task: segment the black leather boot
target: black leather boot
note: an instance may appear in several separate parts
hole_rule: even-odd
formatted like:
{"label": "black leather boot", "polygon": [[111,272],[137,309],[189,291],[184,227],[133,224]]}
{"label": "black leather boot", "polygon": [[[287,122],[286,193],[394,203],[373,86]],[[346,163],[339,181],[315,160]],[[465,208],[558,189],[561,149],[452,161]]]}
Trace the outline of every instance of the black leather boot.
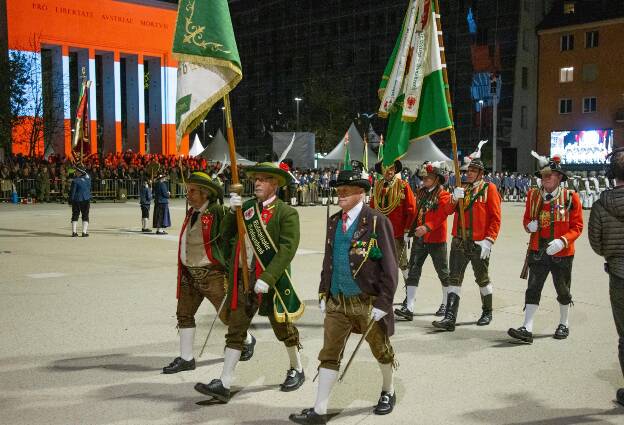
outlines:
{"label": "black leather boot", "polygon": [[455,292],[449,292],[448,297],[445,315],[443,319],[439,321],[433,321],[432,324],[434,327],[451,332],[455,330],[455,326],[460,298]]}
{"label": "black leather boot", "polygon": [[197,391],[205,395],[211,396],[214,398],[226,403],[230,400],[231,396],[230,394],[230,390],[224,387],[220,379],[213,379],[209,384],[197,383],[194,388]]}
{"label": "black leather boot", "polygon": [[172,374],[184,371],[194,370],[196,366],[194,358],[188,361],[185,360],[180,357],[177,357],[167,366],[163,368],[163,374]]}
{"label": "black leather boot", "polygon": [[445,304],[441,304],[439,308],[434,314],[436,316],[440,317],[444,317],[446,312],[446,306]]}
{"label": "black leather boot", "polygon": [[477,322],[477,326],[485,326],[490,324],[492,320],[492,293],[481,297],[482,301],[482,314],[480,318]]}

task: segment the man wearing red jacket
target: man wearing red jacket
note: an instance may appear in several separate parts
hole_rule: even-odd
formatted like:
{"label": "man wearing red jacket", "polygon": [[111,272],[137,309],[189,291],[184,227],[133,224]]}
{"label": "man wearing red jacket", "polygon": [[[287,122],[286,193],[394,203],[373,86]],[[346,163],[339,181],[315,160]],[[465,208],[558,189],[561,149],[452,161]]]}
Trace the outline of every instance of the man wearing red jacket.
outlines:
{"label": "man wearing red jacket", "polygon": [[388,217],[392,224],[398,266],[401,271],[405,280],[407,280],[408,271],[407,248],[407,242],[409,238],[407,233],[416,215],[416,204],[414,195],[408,183],[401,179],[402,164],[398,159],[393,164],[387,167],[382,166],[382,161],[375,164],[375,172],[383,176],[383,179],[377,180],[374,186],[373,195],[370,200],[370,206],[384,215]]}
{"label": "man wearing red jacket", "polygon": [[[452,233],[453,237],[450,256],[450,273],[447,302],[445,316],[442,320],[432,322],[434,327],[448,331],[454,331],[460,297],[461,286],[467,265],[471,262],[476,282],[480,289],[482,302],[482,315],[477,322],[478,326],[489,325],[492,319],[492,286],[488,273],[490,252],[500,230],[501,218],[501,200],[496,186],[483,180],[484,166],[480,158],[480,150],[467,157],[469,162],[462,168],[466,170],[466,182],[463,187],[456,187],[453,192],[453,200],[447,209],[449,214],[455,211]],[[465,233],[460,230],[458,221],[460,207],[464,212],[464,225]]]}
{"label": "man wearing red jacket", "polygon": [[513,338],[529,343],[533,341],[532,333],[534,316],[538,308],[542,290],[547,277],[551,272],[560,308],[560,322],[554,334],[554,339],[565,339],[569,336],[568,319],[569,308],[572,301],[570,290],[572,265],[575,251],[574,242],[580,235],[583,229],[582,205],[578,194],[560,186],[567,178],[562,169],[558,156],[551,159],[540,157],[540,169],[536,174],[541,180],[541,188],[532,188],[527,198],[523,221],[524,228],[530,235],[530,252],[527,259],[529,268],[528,285],[525,295],[525,318],[523,326],[517,329],[510,328],[507,333]]}
{"label": "man wearing red jacket", "polygon": [[430,254],[435,269],[442,285],[443,295],[442,303],[435,316],[444,316],[445,312],[448,292],[449,274],[447,251],[447,209],[452,196],[442,187],[446,180],[446,173],[444,163],[440,162],[431,163],[426,161],[418,172],[423,181],[423,187],[417,190],[415,196],[417,208],[417,213],[408,234],[409,239],[416,236],[416,241],[412,244],[406,287],[406,304],[395,310],[396,316],[409,321],[413,320],[415,296],[425,260]]}

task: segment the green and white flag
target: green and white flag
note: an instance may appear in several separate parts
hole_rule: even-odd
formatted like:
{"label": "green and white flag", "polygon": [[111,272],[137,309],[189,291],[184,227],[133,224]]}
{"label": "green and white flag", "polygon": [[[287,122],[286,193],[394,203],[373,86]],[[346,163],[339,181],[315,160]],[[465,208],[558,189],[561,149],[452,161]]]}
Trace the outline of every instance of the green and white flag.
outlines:
{"label": "green and white flag", "polygon": [[352,168],[349,149],[349,139],[348,130],[344,138],[344,144],[345,152],[344,157],[343,170],[352,170]]}
{"label": "green and white flag", "polygon": [[242,78],[242,69],[231,20],[227,0],[180,0],[173,45],[173,56],[178,62],[176,108],[176,138],[178,150],[183,136],[197,126],[214,104],[235,88]]}
{"label": "green and white flag", "polygon": [[411,0],[398,38],[384,73],[379,90],[381,102],[378,115],[389,119],[387,135],[383,149],[383,165],[389,165],[406,154],[410,142],[415,139],[443,131],[452,127],[448,111],[439,42],[434,0]]}

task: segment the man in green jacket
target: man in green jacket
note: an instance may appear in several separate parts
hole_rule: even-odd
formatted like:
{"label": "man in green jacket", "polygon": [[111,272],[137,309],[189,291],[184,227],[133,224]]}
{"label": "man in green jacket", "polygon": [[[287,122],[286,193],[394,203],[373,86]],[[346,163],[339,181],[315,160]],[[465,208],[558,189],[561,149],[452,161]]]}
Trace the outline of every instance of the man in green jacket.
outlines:
{"label": "man in green jacket", "polygon": [[[296,210],[277,198],[277,189],[290,183],[291,176],[273,163],[261,163],[247,169],[247,176],[254,181],[255,197],[243,203],[240,195],[230,192],[230,210],[224,217],[222,234],[229,287],[226,305],[229,315],[229,324],[226,340],[223,370],[220,379],[213,379],[209,384],[197,383],[195,389],[199,392],[213,397],[223,402],[228,402],[230,398],[230,388],[250,324],[256,312],[268,317],[277,339],[285,345],[290,361],[290,366],[285,380],[280,386],[281,391],[293,391],[300,387],[305,379],[300,357],[299,332],[292,322],[303,314],[304,306],[297,297],[290,278],[290,264],[296,253],[300,236],[299,218]],[[238,239],[236,211],[241,206],[246,235],[242,245]],[[249,276],[249,288],[245,288],[242,277],[244,268],[240,253],[244,248]]]}

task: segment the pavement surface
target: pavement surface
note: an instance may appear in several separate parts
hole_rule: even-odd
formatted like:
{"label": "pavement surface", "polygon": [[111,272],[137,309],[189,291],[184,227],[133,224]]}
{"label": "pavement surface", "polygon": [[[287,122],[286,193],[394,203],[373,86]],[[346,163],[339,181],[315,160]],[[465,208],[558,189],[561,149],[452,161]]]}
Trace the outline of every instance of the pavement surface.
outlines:
{"label": "pavement surface", "polygon": [[[266,317],[255,317],[251,329],[259,341],[252,361],[238,364],[233,390],[237,392],[228,404],[215,404],[193,390],[193,384],[220,377],[225,328],[218,322],[196,370],[172,375],[159,373],[178,354],[175,309],[177,235],[184,215],[184,202],[178,199],[171,204],[173,226],[165,236],[141,234],[139,204],[91,204],[90,238],[70,238],[70,207],[56,204],[0,205],[0,424],[288,424],[288,414],[313,405],[316,391],[314,377],[323,334],[317,294],[325,231],[324,207],[299,208],[302,230],[301,244],[293,265],[294,282],[308,309],[299,323],[307,382],[297,392],[281,393],[278,388],[289,366],[286,352],[276,340]],[[551,338],[560,316],[552,281],[548,279],[535,321],[534,345],[514,344],[506,334],[507,328],[522,326],[525,282],[519,278],[528,239],[521,225],[522,204],[504,205],[502,231],[492,253],[491,276],[494,286],[494,322],[486,328],[474,325],[480,314],[479,292],[470,267],[466,273],[456,332],[439,334],[430,325],[441,298],[440,286],[430,261],[426,264],[417,297],[415,321],[399,323],[392,341],[400,366],[396,374],[397,406],[392,414],[380,417],[371,413],[380,393],[381,375],[365,343],[343,383],[335,385],[329,407],[334,424],[624,424],[624,409],[614,402],[616,388],[624,385],[617,359],[617,339],[608,298],[608,280],[599,257],[591,251],[585,232],[577,243],[572,289],[574,304],[570,316],[571,337],[562,341]],[[200,307],[195,345],[196,358],[216,311],[207,301]],[[353,335],[345,352],[349,356],[358,338]],[[394,301],[400,302],[403,298],[402,279]]]}

